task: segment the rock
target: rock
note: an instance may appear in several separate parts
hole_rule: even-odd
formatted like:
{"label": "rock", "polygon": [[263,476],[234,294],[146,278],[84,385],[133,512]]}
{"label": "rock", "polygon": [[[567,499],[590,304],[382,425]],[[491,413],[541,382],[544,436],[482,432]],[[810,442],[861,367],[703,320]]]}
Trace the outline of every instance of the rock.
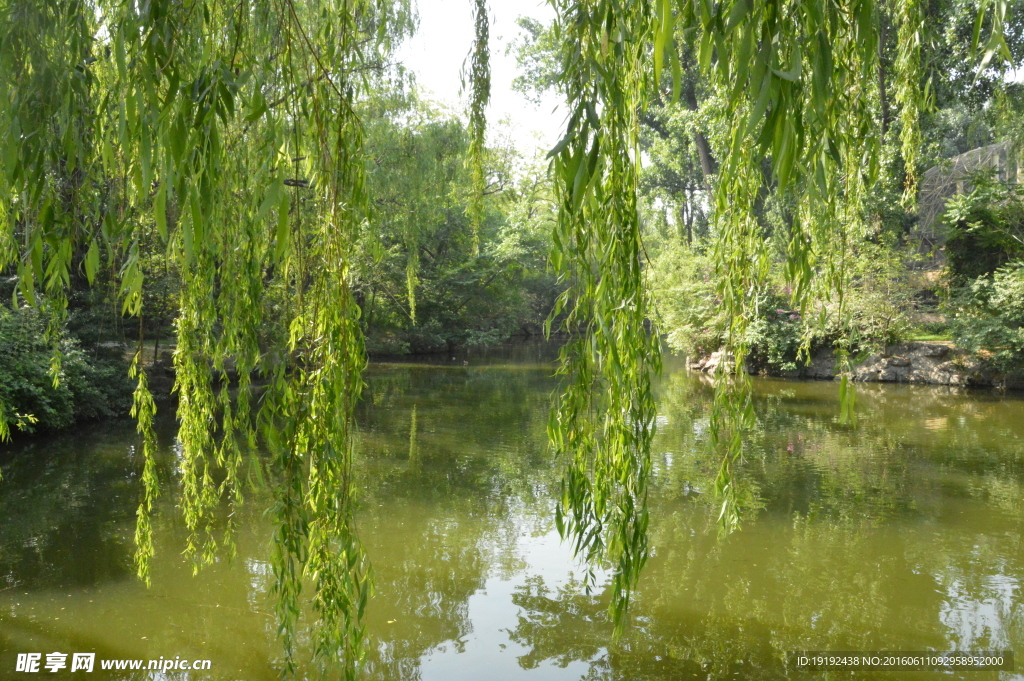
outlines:
{"label": "rock", "polygon": [[724,363],[722,369],[729,370],[734,360],[733,354],[720,350],[711,354],[702,367],[702,371],[712,373],[717,369],[718,365]]}
{"label": "rock", "polygon": [[[886,348],[884,353],[872,355],[853,368],[853,380],[860,382],[892,382],[971,387],[994,386],[1012,390],[1024,389],[1024,372],[1003,376],[992,371],[981,358],[942,344],[919,342],[908,342]],[[773,374],[789,378],[832,380],[836,379],[835,352],[830,348],[822,348],[814,352],[809,363],[795,371],[777,372]],[[733,355],[719,351],[697,361],[688,361],[687,365],[692,370],[699,370],[708,374],[713,373],[721,362],[733,363]]]}
{"label": "rock", "polygon": [[989,379],[980,374],[980,365],[976,366],[971,359],[961,355],[942,361],[952,353],[948,346],[921,342],[910,342],[888,347],[884,354],[870,356],[854,370],[854,380],[865,382],[874,381],[920,383],[947,385],[979,385],[988,384]]}
{"label": "rock", "polygon": [[885,380],[880,376],[886,369],[883,359],[877,356],[872,356],[853,369],[853,381],[870,382]]}
{"label": "rock", "polygon": [[802,375],[807,378],[823,380],[831,380],[836,376],[835,365],[836,360],[834,351],[829,348],[821,348],[812,355],[810,363],[802,369]]}
{"label": "rock", "polygon": [[878,375],[877,380],[881,382],[907,382],[909,377],[908,372],[902,371],[898,368],[886,368],[879,372]]}

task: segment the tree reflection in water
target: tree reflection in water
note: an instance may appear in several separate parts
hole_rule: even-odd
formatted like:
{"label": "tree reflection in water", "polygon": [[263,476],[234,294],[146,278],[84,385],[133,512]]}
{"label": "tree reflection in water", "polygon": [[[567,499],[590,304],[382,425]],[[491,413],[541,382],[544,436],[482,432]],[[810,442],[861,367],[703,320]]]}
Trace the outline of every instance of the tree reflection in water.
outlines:
{"label": "tree reflection in water", "polygon": [[663,381],[652,485],[651,541],[655,551],[637,592],[629,633],[619,645],[608,646],[608,623],[601,620],[601,601],[566,588],[553,592],[537,582],[519,592],[516,602],[524,611],[512,638],[532,648],[522,663],[531,667],[541,661],[591,660],[591,679],[777,678],[786,675],[785,651],[807,649],[860,650],[947,650],[1011,649],[1024,639],[1019,578],[1023,573],[1020,523],[1024,498],[1021,401],[992,394],[902,386],[866,386],[859,395],[861,418],[857,428],[840,425],[832,385],[757,382],[757,424],[740,469],[745,505],[745,530],[723,541],[718,540],[708,496],[717,463],[704,454],[710,388],[690,375],[675,372]]}
{"label": "tree reflection in water", "polygon": [[[1020,580],[1024,572],[1024,401],[989,394],[894,386],[861,386],[857,427],[840,425],[834,385],[755,380],[757,422],[738,470],[744,502],[742,531],[719,540],[710,488],[718,463],[706,454],[708,386],[689,373],[667,371],[659,387],[659,434],[652,457],[650,542],[653,552],[637,588],[624,638],[612,642],[605,574],[589,596],[553,525],[553,500],[562,468],[548,450],[545,429],[553,382],[550,365],[463,366],[461,359],[452,366],[374,365],[359,414],[359,530],[375,570],[376,592],[367,610],[368,646],[360,677],[371,681],[401,679],[460,681],[481,678],[640,680],[802,678],[785,667],[785,651],[801,649],[1024,649]],[[275,680],[280,662],[270,601],[267,541],[272,532],[256,498],[236,515],[239,555],[233,566],[217,564],[194,580],[180,553],[185,534],[170,508],[157,513],[158,553],[150,592],[131,577],[131,527],[139,489],[131,459],[135,433],[130,425],[6,448],[0,531],[0,665],[33,641],[58,651],[84,642],[117,658],[185,651],[221,660],[210,679]],[[173,429],[162,434],[162,475],[174,481]],[[973,672],[963,678],[997,678]]]}

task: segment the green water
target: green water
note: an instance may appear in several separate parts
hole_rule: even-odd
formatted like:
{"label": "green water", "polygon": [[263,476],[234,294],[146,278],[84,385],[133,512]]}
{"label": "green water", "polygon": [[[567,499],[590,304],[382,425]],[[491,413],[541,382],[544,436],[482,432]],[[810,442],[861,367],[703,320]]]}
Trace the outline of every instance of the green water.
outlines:
{"label": "green water", "polygon": [[[557,539],[552,512],[560,471],[546,450],[546,421],[554,380],[542,354],[523,353],[514,359],[371,365],[360,413],[361,533],[376,574],[376,593],[369,606],[364,679],[478,680],[876,678],[1023,679],[1014,672],[799,673],[786,668],[786,650],[945,650],[1014,649],[1024,657],[1024,521],[1024,401],[1013,396],[891,385],[859,386],[857,427],[839,426],[836,384],[755,380],[758,424],[739,474],[747,504],[742,531],[719,540],[709,487],[717,463],[705,454],[710,388],[702,379],[670,365],[659,385],[660,412],[651,495],[651,558],[639,584],[625,637],[613,644],[600,586],[590,596],[581,588],[583,571]],[[0,678],[36,678],[14,672],[17,652],[96,652],[98,659],[210,659],[212,671],[159,675],[142,672],[47,673],[37,676],[92,679],[277,679],[280,657],[270,596],[269,525],[257,497],[238,514],[237,554],[194,576],[181,554],[186,536],[175,514],[173,478],[161,498],[152,589],[146,589],[132,577],[132,536],[141,465],[132,426],[125,423],[23,442],[0,451]],[[172,479],[176,453],[171,422],[161,434],[163,476]]]}

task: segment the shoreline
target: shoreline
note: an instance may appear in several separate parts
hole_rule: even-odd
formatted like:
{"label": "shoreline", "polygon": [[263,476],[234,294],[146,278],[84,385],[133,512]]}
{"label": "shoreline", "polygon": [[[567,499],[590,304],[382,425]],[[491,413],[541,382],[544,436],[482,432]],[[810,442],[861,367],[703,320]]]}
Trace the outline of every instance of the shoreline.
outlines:
{"label": "shoreline", "polygon": [[[1016,375],[1004,375],[985,366],[982,358],[942,342],[908,341],[886,347],[884,352],[873,354],[853,365],[853,381],[868,383],[899,383],[978,388],[994,388],[1017,391],[1024,390],[1024,372]],[[748,374],[793,379],[838,380],[834,348],[822,348],[813,352],[809,363],[793,371],[779,371],[762,368],[745,367]],[[719,351],[692,361],[687,357],[686,365],[689,370],[711,374],[722,360],[730,361],[723,351]]]}

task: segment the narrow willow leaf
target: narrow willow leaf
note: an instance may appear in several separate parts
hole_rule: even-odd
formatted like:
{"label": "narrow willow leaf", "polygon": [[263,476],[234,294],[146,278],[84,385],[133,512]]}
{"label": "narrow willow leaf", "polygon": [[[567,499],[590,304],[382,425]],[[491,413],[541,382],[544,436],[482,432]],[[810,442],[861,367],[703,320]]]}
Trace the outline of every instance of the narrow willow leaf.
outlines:
{"label": "narrow willow leaf", "polygon": [[90,245],[84,261],[86,275],[90,286],[95,282],[95,276],[99,268],[99,246],[94,239]]}
{"label": "narrow willow leaf", "polygon": [[167,186],[163,181],[157,191],[154,201],[154,217],[158,232],[162,240],[166,242],[168,238],[168,230],[166,212]]}
{"label": "narrow willow leaf", "polygon": [[282,192],[278,209],[278,216],[275,243],[275,259],[279,262],[284,262],[288,251],[290,238],[290,225],[289,220],[290,198],[288,192]]}
{"label": "narrow willow leaf", "polygon": [[268,187],[263,200],[259,207],[256,216],[256,221],[262,221],[266,219],[274,208],[278,208],[281,203],[281,197],[285,192],[282,178],[275,178]]}
{"label": "narrow willow leaf", "polygon": [[733,5],[731,10],[729,16],[725,29],[727,33],[733,31],[746,17],[752,9],[752,5],[750,0],[736,0]]}

